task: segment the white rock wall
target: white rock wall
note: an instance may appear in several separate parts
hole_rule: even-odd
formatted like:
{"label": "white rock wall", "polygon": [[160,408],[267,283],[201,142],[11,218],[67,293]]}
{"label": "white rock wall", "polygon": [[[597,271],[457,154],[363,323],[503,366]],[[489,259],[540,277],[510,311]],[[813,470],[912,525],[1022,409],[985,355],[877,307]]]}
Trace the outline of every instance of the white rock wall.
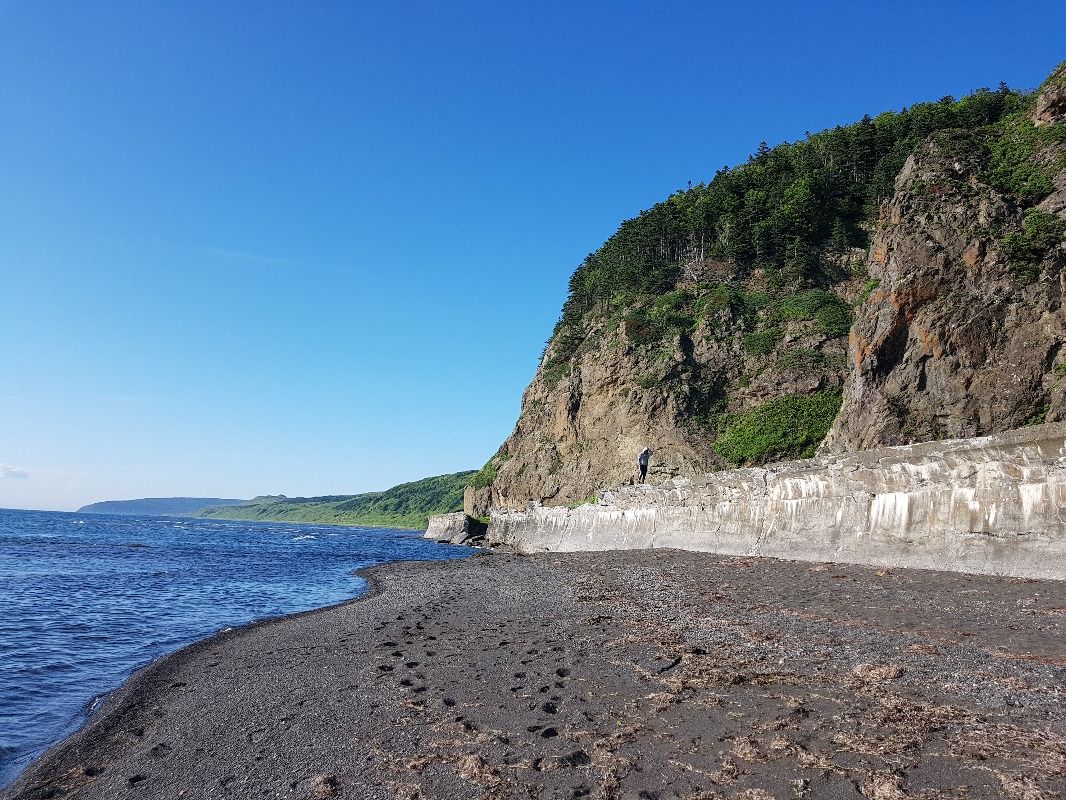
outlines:
{"label": "white rock wall", "polygon": [[449,543],[461,537],[465,532],[466,515],[462,511],[444,514],[429,516],[427,530],[423,538],[431,539],[444,543]]}
{"label": "white rock wall", "polygon": [[1066,579],[1066,423],[1053,423],[987,437],[920,444],[716,473],[695,480],[677,479],[658,486],[631,486],[601,492],[599,504],[576,507],[532,507],[525,511],[493,511],[488,543],[509,545],[522,552],[660,548],[672,548],[817,561],[833,561],[1060,579]]}

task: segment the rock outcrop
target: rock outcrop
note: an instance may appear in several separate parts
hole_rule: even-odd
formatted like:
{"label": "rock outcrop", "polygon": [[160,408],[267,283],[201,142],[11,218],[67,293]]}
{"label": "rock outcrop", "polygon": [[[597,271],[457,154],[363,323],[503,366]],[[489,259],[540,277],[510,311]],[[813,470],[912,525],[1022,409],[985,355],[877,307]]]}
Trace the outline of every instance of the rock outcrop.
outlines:
{"label": "rock outcrop", "polygon": [[1057,123],[1066,119],[1066,62],[1051,75],[1041,88],[1036,101],[1033,118],[1036,125],[1041,126]]}
{"label": "rock outcrop", "polygon": [[454,512],[445,514],[429,516],[426,532],[423,537],[443,544],[470,545],[479,544],[485,537],[487,526],[485,522],[470,518],[462,512]]}
{"label": "rock outcrop", "polygon": [[507,545],[521,552],[671,548],[827,562],[846,562],[1066,580],[1066,423],[1055,423],[982,438],[920,444],[736,470],[723,471],[696,479],[676,479],[657,486],[639,486],[603,491],[598,502],[577,507],[532,507],[524,511],[494,511],[489,529],[489,544]]}
{"label": "rock outcrop", "polygon": [[[744,412],[775,398],[806,395],[820,391],[839,394],[845,378],[847,339],[843,331],[825,331],[813,319],[780,321],[762,348],[750,346],[767,314],[762,310],[750,313],[724,302],[717,308],[712,303],[691,329],[648,343],[633,333],[631,321],[615,318],[599,322],[586,336],[591,345],[575,359],[569,373],[557,378],[541,367],[523,396],[522,411],[514,431],[491,462],[496,476],[490,486],[477,493],[470,513],[483,514],[491,507],[521,507],[531,499],[554,504],[582,502],[604,485],[621,485],[635,480],[637,455],[646,445],[655,451],[647,479],[653,483],[677,476],[694,476],[729,463],[714,451],[715,423],[723,414]],[[710,261],[690,268],[701,273],[687,283],[708,285],[727,267]],[[858,295],[862,281],[850,278],[834,285],[829,301]],[[754,296],[766,288],[766,278],[758,272],[739,284],[737,292]],[[550,344],[543,363],[553,356]]]}
{"label": "rock outcrop", "polygon": [[[897,180],[895,195],[883,210],[868,260],[869,274],[880,283],[867,302],[858,309],[849,347],[850,369],[838,418],[824,445],[829,451],[844,452],[879,446],[987,434],[1033,423],[1066,419],[1066,311],[1062,305],[1066,287],[1066,245],[1061,236],[1066,223],[1066,139],[1037,143],[1032,158],[1052,173],[1053,191],[1029,209],[989,184],[989,151],[971,137],[946,135],[928,142],[908,160]],[[1060,228],[1053,244],[1011,255],[1011,236],[1024,238],[1033,218]],[[1051,109],[1054,104],[1042,95],[1038,108]]]}

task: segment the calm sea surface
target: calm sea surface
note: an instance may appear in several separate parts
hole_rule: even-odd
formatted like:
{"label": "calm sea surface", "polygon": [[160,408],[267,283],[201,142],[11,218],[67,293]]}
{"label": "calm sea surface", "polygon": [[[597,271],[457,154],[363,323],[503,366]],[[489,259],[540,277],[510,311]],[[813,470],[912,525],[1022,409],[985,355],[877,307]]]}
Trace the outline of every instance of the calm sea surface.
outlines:
{"label": "calm sea surface", "polygon": [[101,697],[121,684],[134,670],[167,653],[221,629],[258,619],[329,605],[361,594],[366,584],[351,574],[354,569],[390,561],[462,558],[471,551],[435,544],[406,531],[287,524],[0,510],[0,786],[6,785],[42,750],[78,727]]}

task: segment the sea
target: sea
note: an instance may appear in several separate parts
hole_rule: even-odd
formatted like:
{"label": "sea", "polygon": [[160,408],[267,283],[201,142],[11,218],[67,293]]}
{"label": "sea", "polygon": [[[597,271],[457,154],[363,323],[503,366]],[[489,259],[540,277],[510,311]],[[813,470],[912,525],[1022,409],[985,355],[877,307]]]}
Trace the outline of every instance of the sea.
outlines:
{"label": "sea", "polygon": [[470,549],[437,544],[421,538],[421,532],[304,524],[0,510],[0,787],[9,784],[28,763],[56,742],[78,729],[103,699],[137,669],[170,652],[229,627],[333,604],[359,596],[367,585],[353,570],[393,561],[454,559],[468,556]]}

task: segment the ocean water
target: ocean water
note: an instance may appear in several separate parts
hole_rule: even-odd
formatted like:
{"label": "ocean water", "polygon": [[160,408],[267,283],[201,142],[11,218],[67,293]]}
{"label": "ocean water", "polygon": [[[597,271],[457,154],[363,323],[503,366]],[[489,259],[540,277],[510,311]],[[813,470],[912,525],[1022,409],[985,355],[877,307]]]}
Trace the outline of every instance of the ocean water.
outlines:
{"label": "ocean water", "polygon": [[31,759],[82,724],[101,699],[138,668],[163,655],[220,630],[259,619],[316,608],[359,596],[366,583],[352,574],[355,569],[391,561],[462,558],[471,551],[432,543],[409,531],[291,524],[0,510],[0,787],[10,783]]}

